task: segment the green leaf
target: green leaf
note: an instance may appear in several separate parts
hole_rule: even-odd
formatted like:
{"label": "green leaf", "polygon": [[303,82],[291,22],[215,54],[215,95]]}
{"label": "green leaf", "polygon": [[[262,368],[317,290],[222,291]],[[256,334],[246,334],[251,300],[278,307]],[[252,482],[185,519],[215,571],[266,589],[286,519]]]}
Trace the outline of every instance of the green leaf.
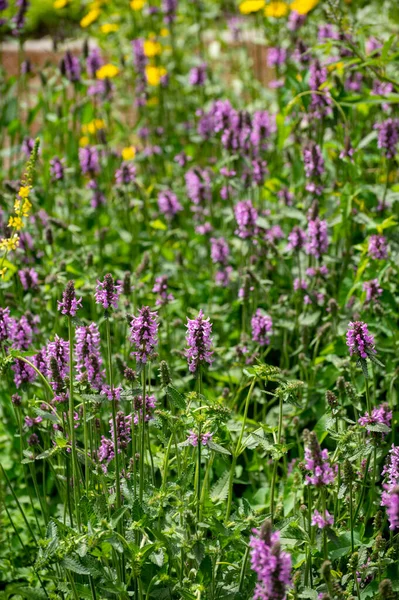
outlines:
{"label": "green leaf", "polygon": [[158,219],[155,220],[150,222],[149,224],[153,229],[158,230],[166,231],[167,230],[167,226],[165,223]]}
{"label": "green leaf", "polygon": [[[267,439],[255,432],[252,432],[244,442],[243,446],[249,448],[254,449],[260,446],[265,450],[269,452],[272,448],[272,445]],[[262,431],[261,429],[257,431]]]}
{"label": "green leaf", "polygon": [[178,408],[182,410],[186,410],[186,402],[183,396],[173,386],[169,385],[168,385],[166,389],[166,392],[169,400]]}
{"label": "green leaf", "polygon": [[324,414],[315,425],[314,430],[317,436],[320,445],[328,435],[328,429],[332,428],[334,424],[334,421],[330,415]]}
{"label": "green leaf", "polygon": [[111,529],[115,529],[117,524],[127,511],[129,510],[128,507],[121,507],[112,515],[111,522]]}
{"label": "green leaf", "polygon": [[231,453],[226,449],[222,446],[210,440],[207,444],[209,448],[210,448],[213,450],[222,454],[229,455],[231,455]]}
{"label": "green leaf", "polygon": [[210,495],[211,499],[214,503],[221,501],[226,500],[229,490],[229,477],[230,473],[227,469],[212,488]]}
{"label": "green leaf", "polygon": [[42,600],[48,598],[48,597],[42,589],[31,588],[23,587],[16,587],[15,592],[15,593],[24,598],[26,598],[29,600]]}
{"label": "green leaf", "polygon": [[65,568],[75,573],[85,575],[91,574],[90,573],[89,569],[88,569],[75,559],[74,559],[70,557],[66,557],[61,563]]}
{"label": "green leaf", "polygon": [[317,591],[310,588],[304,588],[303,592],[298,596],[299,598],[303,599],[316,600],[318,599],[318,595]]}
{"label": "green leaf", "polygon": [[299,321],[300,325],[305,326],[312,327],[316,325],[320,318],[321,314],[320,310],[315,312],[303,315],[300,316]]}
{"label": "green leaf", "polygon": [[386,424],[382,423],[377,423],[373,424],[368,424],[365,426],[367,430],[374,432],[385,433],[389,433],[391,430]]}

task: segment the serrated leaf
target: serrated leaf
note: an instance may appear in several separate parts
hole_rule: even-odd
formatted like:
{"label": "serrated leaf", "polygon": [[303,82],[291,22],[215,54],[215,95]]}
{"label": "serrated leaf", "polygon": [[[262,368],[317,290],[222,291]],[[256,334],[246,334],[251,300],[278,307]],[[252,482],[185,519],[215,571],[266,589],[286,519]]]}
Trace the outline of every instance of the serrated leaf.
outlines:
{"label": "serrated leaf", "polygon": [[186,410],[186,402],[183,396],[173,386],[169,385],[166,388],[166,392],[169,400],[178,408],[182,410]]}
{"label": "serrated leaf", "polygon": [[199,566],[204,558],[205,554],[205,548],[203,544],[199,541],[197,541],[192,548],[194,556],[198,566]]}
{"label": "serrated leaf", "polygon": [[117,524],[127,511],[129,510],[128,507],[122,507],[115,511],[115,512],[112,516],[110,525],[112,529],[115,529]]}
{"label": "serrated leaf", "polygon": [[210,497],[213,502],[217,502],[222,501],[226,499],[229,491],[229,479],[230,473],[227,469],[214,485],[211,490]]}
{"label": "serrated leaf", "polygon": [[320,318],[321,314],[320,310],[315,312],[303,315],[300,316],[299,321],[300,325],[305,326],[312,327],[316,325]]}
{"label": "serrated leaf", "polygon": [[89,575],[90,571],[85,566],[75,559],[70,557],[65,557],[61,563],[66,569],[67,569],[75,573],[85,575]]}
{"label": "serrated leaf", "polygon": [[133,521],[139,521],[142,517],[144,515],[144,511],[142,505],[138,499],[136,499],[133,503],[132,507],[131,508],[131,513]]}
{"label": "serrated leaf", "polygon": [[265,438],[258,434],[254,432],[252,432],[244,442],[243,446],[252,449],[254,449],[260,446],[266,451],[270,451],[273,447],[271,443]]}
{"label": "serrated leaf", "polygon": [[42,589],[38,589],[25,587],[18,587],[15,589],[15,593],[29,600],[42,600],[48,598],[48,597]]}
{"label": "serrated leaf", "polygon": [[391,430],[386,424],[382,423],[377,423],[373,424],[369,424],[365,425],[366,429],[373,432],[385,433],[389,433]]}
{"label": "serrated leaf", "polygon": [[367,364],[367,360],[362,358],[360,358],[358,362],[360,365],[362,369],[364,377],[368,380],[369,376]]}
{"label": "serrated leaf", "polygon": [[298,597],[302,599],[317,600],[319,596],[318,595],[317,591],[310,588],[304,588],[304,589],[300,595]]}
{"label": "serrated leaf", "polygon": [[57,414],[56,413],[43,410],[35,406],[34,411],[37,415],[42,417],[42,419],[47,420],[49,420],[57,424],[60,420]]}
{"label": "serrated leaf", "polygon": [[56,446],[46,450],[40,454],[35,457],[36,460],[43,460],[55,455],[56,454],[60,451],[60,447]]}
{"label": "serrated leaf", "polygon": [[228,455],[232,455],[231,454],[227,449],[220,445],[216,443],[211,440],[209,440],[207,444],[208,447],[213,450],[222,454]]}

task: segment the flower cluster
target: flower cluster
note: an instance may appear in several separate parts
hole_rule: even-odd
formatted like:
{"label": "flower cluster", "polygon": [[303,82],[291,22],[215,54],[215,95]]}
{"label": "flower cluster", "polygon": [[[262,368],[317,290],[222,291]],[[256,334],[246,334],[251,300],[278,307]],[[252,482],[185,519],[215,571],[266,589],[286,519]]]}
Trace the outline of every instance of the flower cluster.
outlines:
{"label": "flower cluster", "polygon": [[253,530],[254,535],[250,537],[251,559],[251,568],[256,573],[258,581],[255,588],[254,600],[285,600],[286,596],[286,588],[291,584],[291,559],[290,555],[281,549],[279,532],[272,532],[272,526],[270,521],[266,521],[263,525],[260,531]]}
{"label": "flower cluster", "polygon": [[346,336],[346,342],[351,355],[357,356],[358,358],[365,359],[376,353],[374,345],[374,337],[369,333],[367,324],[363,322],[358,321],[354,322],[350,322]]}
{"label": "flower cluster", "polygon": [[122,290],[121,285],[115,282],[111,274],[106,274],[103,282],[97,281],[97,284],[95,296],[96,303],[102,305],[104,309],[108,310],[108,309],[112,308],[116,309],[118,306],[118,300]]}
{"label": "flower cluster", "polygon": [[75,348],[77,375],[78,382],[86,379],[93,389],[99,391],[103,385],[105,377],[105,371],[103,368],[103,362],[100,350],[100,336],[98,328],[94,322],[87,326],[80,326],[76,328],[76,344]]}
{"label": "flower cluster", "polygon": [[205,363],[212,364],[213,360],[212,358],[213,352],[211,349],[212,345],[212,340],[211,336],[212,328],[209,318],[205,318],[201,309],[196,319],[187,319],[187,332],[186,339],[188,346],[185,352],[188,362],[190,372],[195,373],[201,365]]}
{"label": "flower cluster", "polygon": [[66,286],[63,295],[62,301],[58,301],[58,308],[62,314],[71,317],[75,317],[77,311],[82,305],[82,298],[76,299],[74,281],[69,281]]}
{"label": "flower cluster", "polygon": [[321,450],[315,432],[309,433],[307,444],[305,450],[305,468],[312,473],[306,475],[305,483],[318,487],[327,485],[333,482],[336,477],[330,463],[327,449]]}
{"label": "flower cluster", "polygon": [[137,361],[144,364],[154,356],[155,348],[157,344],[157,335],[158,331],[157,314],[155,311],[151,311],[149,307],[145,306],[139,310],[138,316],[133,316],[133,317],[130,323],[130,339],[135,348],[135,350],[131,354],[136,357]]}

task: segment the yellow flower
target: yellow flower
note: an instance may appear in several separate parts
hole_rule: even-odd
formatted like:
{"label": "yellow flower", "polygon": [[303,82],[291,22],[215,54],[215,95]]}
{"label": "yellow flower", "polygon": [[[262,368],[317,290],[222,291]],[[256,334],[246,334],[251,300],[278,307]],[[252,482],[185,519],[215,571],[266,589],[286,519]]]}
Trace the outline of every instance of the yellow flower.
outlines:
{"label": "yellow flower", "polygon": [[239,5],[239,9],[242,15],[243,14],[248,14],[260,11],[261,9],[265,7],[265,0],[245,0]]}
{"label": "yellow flower", "polygon": [[119,72],[119,68],[114,65],[110,64],[105,64],[96,71],[96,74],[97,78],[101,80],[108,79],[115,77]]}
{"label": "yellow flower", "polygon": [[162,28],[160,31],[160,36],[163,37],[168,37],[169,35],[169,30],[165,28]]}
{"label": "yellow flower", "polygon": [[310,12],[319,2],[319,0],[294,0],[290,6],[290,9],[302,15],[304,15]]}
{"label": "yellow flower", "polygon": [[5,250],[8,252],[16,249],[19,243],[19,237],[16,233],[10,238],[4,238],[0,240],[0,250]]}
{"label": "yellow flower", "polygon": [[8,224],[9,227],[14,228],[18,231],[20,231],[23,227],[24,224],[23,223],[22,219],[18,216],[16,217],[10,216]]}
{"label": "yellow flower", "polygon": [[157,86],[160,82],[162,77],[166,75],[167,71],[164,67],[159,67],[148,65],[147,65],[145,69],[146,77],[148,84],[152,86]]}
{"label": "yellow flower", "polygon": [[26,198],[22,207],[22,216],[26,217],[29,216],[30,209],[32,208],[32,203],[27,199]]}
{"label": "yellow flower", "polygon": [[161,54],[162,50],[161,44],[158,42],[150,40],[145,40],[143,44],[144,54],[148,57],[153,57],[157,55]]}
{"label": "yellow flower", "polygon": [[54,1],[53,5],[55,9],[61,9],[65,7],[66,7],[69,2],[69,0],[54,0]]}
{"label": "yellow flower", "polygon": [[4,278],[4,277],[7,271],[7,267],[3,267],[5,268],[0,269],[0,276],[3,280]]}
{"label": "yellow flower", "polygon": [[80,24],[82,28],[86,28],[90,26],[91,24],[97,20],[100,14],[100,10],[98,8],[94,8],[86,15],[81,19]]}
{"label": "yellow flower", "polygon": [[344,63],[341,61],[338,62],[327,66],[327,70],[330,72],[337,71],[338,76],[339,75],[342,75],[344,71]]}
{"label": "yellow flower", "polygon": [[265,15],[268,17],[273,17],[277,18],[286,16],[288,12],[289,8],[287,4],[285,2],[279,1],[273,1],[265,7]]}
{"label": "yellow flower", "polygon": [[88,145],[89,143],[89,138],[86,136],[82,136],[79,140],[79,145],[82,147],[84,147]]}
{"label": "yellow flower", "polygon": [[21,202],[19,198],[16,198],[14,202],[14,210],[16,215],[20,215],[21,209]]}
{"label": "yellow flower", "polygon": [[121,153],[123,160],[127,161],[130,160],[134,159],[136,154],[136,150],[134,146],[130,146],[123,148]]}
{"label": "yellow flower", "polygon": [[100,119],[95,119],[93,122],[95,126],[96,129],[99,130],[105,129],[105,124],[104,120]]}
{"label": "yellow flower", "polygon": [[145,0],[131,0],[130,4],[130,8],[131,6],[132,10],[137,11],[141,10],[144,6],[145,4]]}
{"label": "yellow flower", "polygon": [[101,119],[94,119],[94,120],[87,124],[83,124],[81,128],[83,134],[88,134],[86,133],[94,134],[99,130],[105,129],[105,122]]}
{"label": "yellow flower", "polygon": [[30,192],[30,188],[27,186],[21,186],[18,193],[19,197],[24,199],[28,197]]}
{"label": "yellow flower", "polygon": [[113,24],[109,23],[101,26],[101,30],[104,34],[108,34],[113,32],[117,32],[119,29],[119,25],[117,24]]}

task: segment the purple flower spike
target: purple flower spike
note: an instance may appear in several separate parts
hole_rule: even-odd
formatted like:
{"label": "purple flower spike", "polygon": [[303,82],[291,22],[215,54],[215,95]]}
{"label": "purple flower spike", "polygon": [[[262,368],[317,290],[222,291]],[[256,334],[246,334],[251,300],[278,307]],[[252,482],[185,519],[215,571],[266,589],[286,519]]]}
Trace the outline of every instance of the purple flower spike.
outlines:
{"label": "purple flower spike", "polygon": [[69,373],[69,341],[65,340],[61,338],[57,335],[55,335],[54,341],[48,343],[47,348],[48,376],[52,376],[51,359],[55,359],[58,369],[58,373],[63,380]]}
{"label": "purple flower spike", "polygon": [[78,309],[82,307],[82,298],[77,299],[76,297],[74,283],[73,281],[68,281],[64,291],[62,301],[58,301],[58,308],[62,314],[71,317],[75,317]]}
{"label": "purple flower spike", "polygon": [[130,162],[124,161],[116,172],[115,174],[115,178],[118,185],[128,185],[134,182],[136,177],[136,169],[134,165]]}
{"label": "purple flower spike", "polygon": [[82,381],[86,377],[91,386],[98,391],[102,388],[105,376],[105,371],[102,367],[103,363],[100,350],[100,336],[98,328],[94,322],[89,325],[76,328],[76,342],[75,351],[76,355],[77,377],[78,381]]}
{"label": "purple flower spike", "polygon": [[59,158],[56,155],[54,158],[50,160],[50,171],[52,182],[61,181],[64,179],[64,160]]}
{"label": "purple flower spike", "polygon": [[371,257],[376,260],[382,260],[387,258],[388,254],[388,248],[387,241],[385,237],[380,235],[371,235],[369,241],[368,252]]}
{"label": "purple flower spike", "polygon": [[334,472],[330,464],[327,449],[321,450],[316,434],[311,431],[305,451],[305,468],[312,473],[306,476],[306,484],[320,487],[332,483],[335,477]]}
{"label": "purple flower spike", "polygon": [[294,227],[288,236],[288,240],[287,249],[294,251],[299,251],[304,247],[306,239],[306,234],[304,230],[298,226],[294,226]]}
{"label": "purple flower spike", "polygon": [[168,293],[168,278],[165,274],[164,276],[156,277],[155,284],[152,290],[153,292],[158,294],[158,297],[156,301],[156,306],[161,306],[165,305],[174,300],[174,296],[170,293]]}
{"label": "purple flower spike", "polygon": [[144,419],[146,423],[153,418],[153,413],[156,406],[156,400],[155,396],[151,395],[146,395],[145,404],[145,408],[143,405],[143,399],[142,395],[139,395],[134,398],[134,407],[135,411],[134,416],[134,424],[136,425],[143,420],[143,407],[144,409]]}
{"label": "purple flower spike", "polygon": [[249,543],[251,550],[251,568],[257,575],[258,580],[253,598],[255,600],[285,600],[286,596],[286,588],[291,584],[291,559],[290,555],[281,549],[279,532],[272,532],[272,526],[271,521],[265,521],[260,531],[253,530],[254,535],[250,539]]}
{"label": "purple flower spike", "polygon": [[93,176],[99,173],[100,169],[99,162],[99,156],[97,148],[93,146],[87,146],[79,149],[79,158],[81,169],[83,174]]}
{"label": "purple flower spike", "polygon": [[393,531],[399,529],[399,486],[396,486],[391,490],[387,496],[386,501],[387,513],[390,524],[389,528]]}
{"label": "purple flower spike", "polygon": [[211,238],[211,258],[213,263],[222,265],[226,265],[228,261],[229,253],[229,248],[228,244],[224,238]]}
{"label": "purple flower spike", "polygon": [[179,212],[183,210],[183,208],[179,202],[177,196],[172,191],[168,190],[164,190],[159,193],[158,198],[158,206],[160,211],[170,220]]}
{"label": "purple flower spike", "polygon": [[187,357],[190,372],[194,373],[198,370],[199,366],[205,363],[212,364],[213,360],[212,358],[213,352],[211,350],[212,344],[212,340],[211,336],[212,328],[209,318],[204,318],[202,310],[200,310],[197,318],[192,320],[187,318],[187,332],[186,339],[188,347],[185,351],[186,359]]}
{"label": "purple flower spike", "polygon": [[70,52],[68,50],[61,62],[61,66],[60,66],[62,74],[64,74],[70,82],[78,82],[80,79],[81,71],[79,59]]}
{"label": "purple flower spike", "polygon": [[10,310],[7,306],[6,308],[0,308],[0,343],[6,341],[10,337],[11,331],[11,327],[13,322],[10,316]]}
{"label": "purple flower spike", "polygon": [[193,67],[190,71],[189,76],[189,81],[190,85],[200,87],[204,85],[206,81],[207,67],[206,62],[197,67]]}
{"label": "purple flower spike", "polygon": [[399,119],[388,118],[388,119],[381,123],[375,125],[374,127],[378,132],[378,148],[385,150],[385,156],[389,159],[394,158],[396,154],[397,146],[399,139]]}
{"label": "purple flower spike", "polygon": [[176,14],[178,2],[178,0],[163,0],[162,5],[163,15],[164,13],[164,19],[167,24],[169,24],[173,23],[176,18]]}
{"label": "purple flower spike", "polygon": [[11,323],[10,338],[13,343],[13,348],[20,350],[28,350],[32,342],[33,338],[33,330],[30,323],[24,314],[19,321],[12,320]]}
{"label": "purple flower spike", "polygon": [[313,526],[317,526],[319,529],[323,529],[327,527],[332,526],[334,523],[334,518],[326,509],[324,516],[323,515],[318,512],[320,511],[315,510],[312,517],[311,523]]}
{"label": "purple flower spike", "polygon": [[157,322],[157,311],[152,312],[148,306],[145,306],[139,310],[139,314],[137,317],[133,317],[130,326],[130,339],[135,348],[135,350],[131,353],[136,357],[137,361],[144,364],[153,358],[155,348],[157,344],[158,323]]}
{"label": "purple flower spike", "polygon": [[366,293],[366,302],[378,302],[378,297],[383,293],[383,289],[380,286],[378,279],[372,279],[374,280],[367,281],[363,283],[363,289]]}
{"label": "purple flower spike", "polygon": [[256,210],[252,204],[250,200],[238,202],[234,210],[235,216],[237,223],[238,227],[235,233],[242,239],[246,239],[252,237],[256,235],[258,231],[256,224],[258,218],[258,214]]}
{"label": "purple flower spike", "polygon": [[272,321],[271,317],[267,315],[263,315],[259,308],[251,319],[252,335],[252,340],[262,346],[268,345],[270,342],[269,334],[271,333],[272,329]]}
{"label": "purple flower spike", "polygon": [[97,281],[97,285],[96,289],[95,298],[97,304],[102,304],[105,310],[112,308],[117,309],[118,305],[118,300],[122,290],[122,285],[115,283],[113,278],[111,274],[106,274],[103,282]]}
{"label": "purple flower spike", "polygon": [[374,338],[368,331],[368,327],[366,323],[358,321],[354,322],[350,322],[346,337],[346,341],[351,355],[356,355],[358,358],[365,359],[376,353],[374,345]]}
{"label": "purple flower spike", "polygon": [[327,222],[323,220],[320,220],[318,216],[316,219],[309,221],[308,225],[306,250],[307,254],[314,256],[318,258],[327,251],[329,243],[327,231]]}

